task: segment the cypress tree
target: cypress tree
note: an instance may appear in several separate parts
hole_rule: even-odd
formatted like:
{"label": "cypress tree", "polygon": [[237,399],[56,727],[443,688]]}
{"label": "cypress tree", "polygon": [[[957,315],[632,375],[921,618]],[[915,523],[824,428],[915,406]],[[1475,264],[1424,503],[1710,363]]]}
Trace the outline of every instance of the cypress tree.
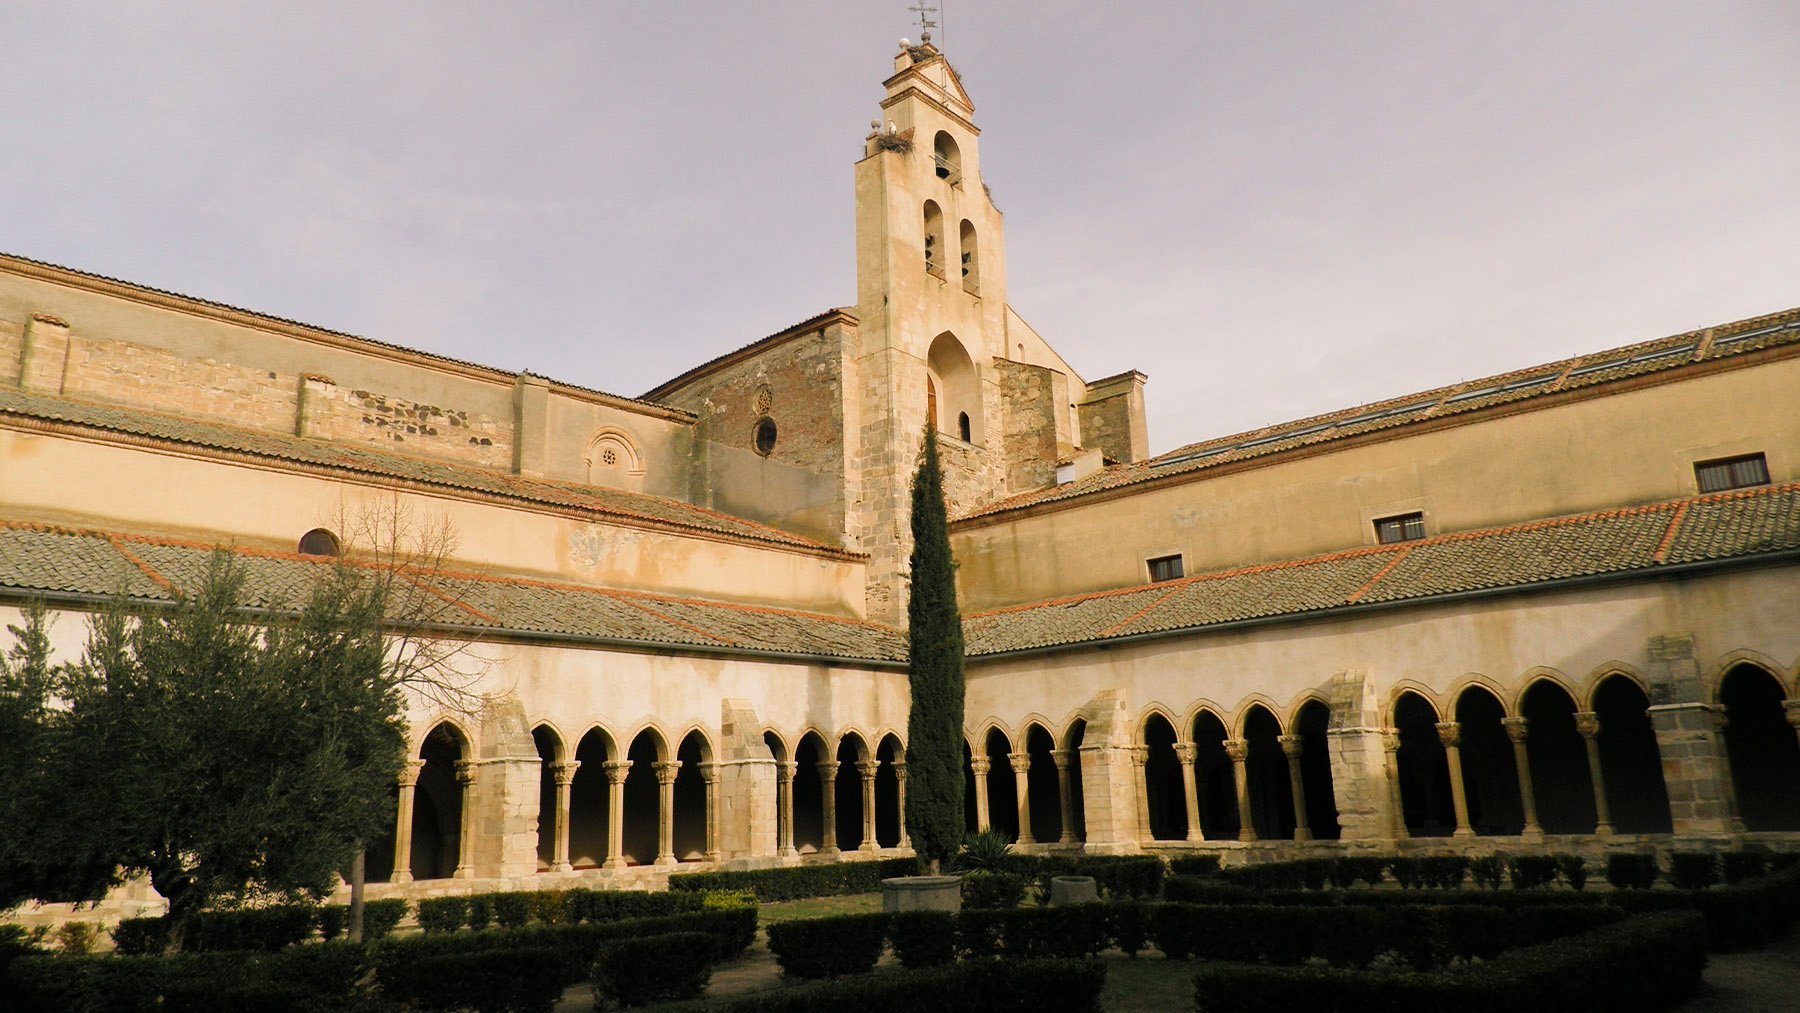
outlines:
{"label": "cypress tree", "polygon": [[938,874],[941,862],[957,854],[964,832],[963,788],[964,648],[935,433],[929,425],[913,484],[911,526],[913,540],[909,602],[909,678],[911,694],[907,745],[908,787],[905,818],[912,844],[928,873]]}

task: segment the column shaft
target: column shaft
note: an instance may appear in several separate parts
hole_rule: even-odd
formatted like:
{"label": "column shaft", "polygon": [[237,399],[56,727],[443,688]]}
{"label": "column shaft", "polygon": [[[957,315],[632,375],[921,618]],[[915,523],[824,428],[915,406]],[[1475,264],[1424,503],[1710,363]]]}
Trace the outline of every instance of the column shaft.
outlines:
{"label": "column shaft", "polygon": [[1597,738],[1600,728],[1597,714],[1593,712],[1576,712],[1575,717],[1578,731],[1583,737],[1596,809],[1597,823],[1595,831],[1596,835],[1609,835],[1613,833],[1610,817],[1610,807],[1607,797],[1604,775]]}
{"label": "column shaft", "polygon": [[1150,823],[1146,768],[1149,751],[1147,746],[1128,746],[1134,770],[1135,797],[1137,822],[1137,841],[1141,844],[1146,844],[1154,840]]}
{"label": "column shaft", "polygon": [[1174,750],[1182,773],[1186,814],[1186,841],[1197,842],[1204,839],[1200,816],[1195,764],[1197,759],[1198,751],[1196,744],[1185,742],[1175,743]]}
{"label": "column shaft", "polygon": [[778,854],[782,857],[791,857],[797,854],[794,845],[794,822],[793,789],[798,763],[794,761],[781,761],[778,768]]}
{"label": "column shaft", "polygon": [[659,811],[658,846],[655,864],[663,867],[677,864],[673,849],[674,785],[682,764],[679,760],[669,761],[655,761],[654,766],[659,787]]}
{"label": "column shaft", "polygon": [[602,763],[608,784],[608,834],[607,853],[604,863],[605,869],[623,869],[626,865],[622,848],[622,829],[624,810],[624,786],[633,760],[609,760]]}
{"label": "column shaft", "polygon": [[1233,763],[1236,797],[1240,823],[1239,840],[1247,842],[1257,839],[1250,799],[1247,771],[1248,744],[1245,739],[1225,740],[1224,746]]}
{"label": "column shaft", "polygon": [[1072,779],[1069,771],[1071,750],[1052,750],[1051,756],[1057,768],[1058,778],[1060,813],[1062,826],[1058,844],[1071,844],[1076,843],[1073,814]]}
{"label": "column shaft", "polygon": [[906,817],[907,764],[900,761],[894,761],[894,768],[896,777],[897,803],[899,814],[899,837],[898,846],[903,849],[911,848],[910,837],[907,829]]}
{"label": "column shaft", "polygon": [[1293,839],[1297,842],[1306,842],[1313,839],[1309,823],[1302,766],[1304,740],[1299,735],[1281,735],[1278,740],[1287,762],[1292,797],[1295,814],[1295,829]]}
{"label": "column shaft", "polygon": [[834,856],[841,853],[837,840],[835,794],[836,775],[841,764],[837,761],[825,761],[816,765],[821,784],[822,806],[822,832],[821,853]]}
{"label": "column shaft", "polygon": [[1460,725],[1456,722],[1439,722],[1436,726],[1440,741],[1446,750],[1456,824],[1453,837],[1464,838],[1473,837],[1474,833],[1470,823],[1460,755]]}
{"label": "column shaft", "polygon": [[876,836],[876,778],[879,767],[879,760],[858,761],[856,765],[861,778],[863,819],[862,840],[857,850],[868,852],[879,850],[880,846]]}
{"label": "column shaft", "polygon": [[718,764],[714,762],[706,762],[699,765],[704,784],[706,805],[704,860],[708,862],[718,862],[721,858],[719,826],[718,774]]}
{"label": "column shaft", "polygon": [[579,761],[568,761],[553,764],[552,769],[555,785],[555,809],[553,817],[553,856],[549,869],[554,872],[565,872],[571,869],[569,846],[571,811],[572,781],[579,766]]}
{"label": "column shaft", "polygon": [[1400,737],[1398,732],[1383,732],[1382,739],[1385,761],[1384,775],[1388,785],[1392,815],[1392,838],[1397,841],[1409,839],[1410,835],[1406,822],[1400,779],[1399,759]]}
{"label": "column shaft", "polygon": [[400,771],[398,783],[399,790],[395,842],[394,870],[390,880],[395,883],[408,883],[413,881],[411,866],[411,852],[414,799],[417,783],[425,761],[414,759],[405,762]]}
{"label": "column shaft", "polygon": [[1512,744],[1524,816],[1523,837],[1531,839],[1541,839],[1544,835],[1538,820],[1528,752],[1528,719],[1521,717],[1509,717],[1501,721]]}
{"label": "column shaft", "polygon": [[1017,816],[1019,830],[1017,844],[1026,845],[1037,843],[1031,829],[1031,818],[1029,786],[1030,753],[1024,751],[1008,753],[1008,761],[1014,775]]}
{"label": "column shaft", "polygon": [[468,760],[458,760],[456,772],[460,796],[460,808],[458,862],[452,877],[460,879],[474,878],[473,855],[476,821],[473,789],[476,782],[477,769],[473,762]]}
{"label": "column shaft", "polygon": [[987,832],[991,826],[989,815],[987,776],[991,768],[991,760],[986,756],[976,756],[971,759],[971,769],[974,775],[977,831]]}

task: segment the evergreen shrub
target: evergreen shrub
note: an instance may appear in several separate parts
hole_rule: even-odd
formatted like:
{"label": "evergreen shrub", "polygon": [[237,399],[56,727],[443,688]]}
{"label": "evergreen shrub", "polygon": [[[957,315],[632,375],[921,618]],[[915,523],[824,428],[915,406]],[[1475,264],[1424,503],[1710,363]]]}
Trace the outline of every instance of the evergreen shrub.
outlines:
{"label": "evergreen shrub", "polygon": [[1670,856],[1670,883],[1678,889],[1687,890],[1705,889],[1718,883],[1721,877],[1720,861],[1718,855],[1708,852],[1673,852]]}
{"label": "evergreen shrub", "polygon": [[1022,876],[1008,872],[977,870],[963,874],[961,886],[963,908],[988,909],[1014,908],[1023,901],[1027,882]]}
{"label": "evergreen shrub", "polygon": [[1475,885],[1490,890],[1498,889],[1505,871],[1505,860],[1502,855],[1495,854],[1471,858],[1469,864],[1469,877]]}
{"label": "evergreen shrub", "polygon": [[887,935],[889,916],[885,913],[847,915],[773,924],[767,926],[767,942],[785,976],[803,978],[832,977],[871,970],[882,953]]}
{"label": "evergreen shrub", "polygon": [[564,992],[564,955],[551,947],[527,947],[429,955],[410,962],[377,964],[377,977],[383,997],[430,1012],[472,1009],[478,1013],[550,1013]]}
{"label": "evergreen shrub", "polygon": [[752,893],[763,903],[829,896],[877,892],[882,879],[914,875],[918,870],[917,861],[908,857],[873,861],[841,862],[765,869],[670,874],[669,880],[670,892],[742,891]]}
{"label": "evergreen shrub", "polygon": [[988,1013],[1098,1013],[1100,994],[1105,982],[1105,965],[1097,960],[1008,960],[973,961],[887,974],[829,980],[753,994],[725,1005],[725,1013],[840,1013],[850,1009],[862,1013],[915,1013],[919,1010],[979,1010]]}
{"label": "evergreen shrub", "polygon": [[194,916],[183,946],[190,952],[248,950],[271,952],[302,941],[312,934],[315,916],[313,907],[306,905],[275,905],[269,907],[222,911],[203,911]]}
{"label": "evergreen shrub", "polygon": [[1525,890],[1536,889],[1553,884],[1557,879],[1558,865],[1556,858],[1546,855],[1520,855],[1510,857],[1508,861],[1508,869],[1511,882],[1515,889]]}
{"label": "evergreen shrub", "polygon": [[468,898],[467,924],[472,930],[479,931],[485,930],[493,920],[493,913],[492,896],[488,894],[475,894]]}
{"label": "evergreen shrub", "polygon": [[1168,872],[1172,875],[1197,876],[1214,876],[1220,872],[1220,856],[1216,854],[1174,857],[1168,862]]}
{"label": "evergreen shrub", "polygon": [[364,942],[370,942],[380,940],[389,935],[408,912],[408,901],[397,898],[391,898],[366,902],[364,906]]}
{"label": "evergreen shrub", "polygon": [[1649,889],[1661,875],[1655,854],[1627,853],[1614,853],[1607,856],[1606,879],[1616,889]]}
{"label": "evergreen shrub", "polygon": [[1732,851],[1724,853],[1722,869],[1725,881],[1729,884],[1735,884],[1760,877],[1768,873],[1769,866],[1768,855],[1762,852],[1744,851]]}
{"label": "evergreen shrub", "polygon": [[[323,905],[315,911],[315,922],[324,941],[334,941],[347,930],[349,909],[346,905]],[[365,904],[365,923],[367,912]]]}
{"label": "evergreen shrub", "polygon": [[955,956],[955,927],[956,915],[951,912],[920,910],[893,913],[890,918],[888,936],[896,957],[905,968],[916,968],[941,965],[951,962]]}
{"label": "evergreen shrub", "polygon": [[1636,890],[1613,895],[1612,902],[1629,911],[1642,912],[1688,909],[1698,911],[1705,917],[1708,947],[1722,953],[1760,948],[1783,936],[1800,918],[1800,864],[1752,881],[1700,890]]}
{"label": "evergreen shrub", "polygon": [[519,892],[507,892],[492,895],[493,917],[502,928],[522,928],[530,919],[532,910],[529,895]]}
{"label": "evergreen shrub", "polygon": [[1151,906],[1143,901],[1128,900],[1110,903],[1107,908],[1108,922],[1108,932],[1115,945],[1130,958],[1135,959],[1139,953],[1147,948],[1150,928]]}
{"label": "evergreen shrub", "polygon": [[1580,855],[1568,854],[1560,854],[1555,857],[1558,872],[1563,882],[1576,891],[1584,891],[1587,879],[1586,859]]}
{"label": "evergreen shrub", "polygon": [[167,922],[163,916],[122,919],[110,932],[116,953],[120,955],[152,955],[162,953],[167,946]]}
{"label": "evergreen shrub", "polygon": [[715,937],[704,933],[679,932],[609,941],[600,947],[593,966],[592,979],[596,1010],[611,1004],[625,1007],[693,998],[702,992],[710,979],[712,965],[718,955]]}
{"label": "evergreen shrub", "polygon": [[428,934],[453,932],[463,927],[468,919],[468,897],[463,896],[421,898],[417,903],[417,920],[422,931]]}

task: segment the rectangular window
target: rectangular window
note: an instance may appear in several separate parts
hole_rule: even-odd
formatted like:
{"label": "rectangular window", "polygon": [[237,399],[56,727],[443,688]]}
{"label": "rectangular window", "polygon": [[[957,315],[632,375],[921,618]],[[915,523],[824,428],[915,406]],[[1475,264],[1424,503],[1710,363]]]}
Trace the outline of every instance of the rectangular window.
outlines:
{"label": "rectangular window", "polygon": [[1422,513],[1415,512],[1391,517],[1375,519],[1374,524],[1379,544],[1388,544],[1423,539],[1425,535]]}
{"label": "rectangular window", "polygon": [[1155,583],[1178,579],[1184,576],[1182,556],[1178,554],[1170,556],[1160,557],[1147,560],[1147,564],[1151,582]]}
{"label": "rectangular window", "polygon": [[1694,467],[1699,491],[1705,493],[1765,485],[1771,483],[1764,453],[1757,453],[1732,458],[1696,463]]}

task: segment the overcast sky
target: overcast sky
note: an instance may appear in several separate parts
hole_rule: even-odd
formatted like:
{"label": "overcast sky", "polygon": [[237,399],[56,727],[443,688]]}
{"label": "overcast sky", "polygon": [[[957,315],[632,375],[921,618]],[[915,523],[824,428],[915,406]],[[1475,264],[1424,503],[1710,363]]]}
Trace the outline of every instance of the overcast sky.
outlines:
{"label": "overcast sky", "polygon": [[[1800,304],[1800,3],[1245,3],[947,0],[940,40],[976,102],[985,178],[1006,215],[1011,302],[1088,377],[1134,368],[1147,372],[1153,449]],[[538,4],[97,4],[0,1],[1,250],[459,357],[633,396],[695,364],[855,297],[851,172],[900,36],[918,37],[903,0],[672,0]]]}

